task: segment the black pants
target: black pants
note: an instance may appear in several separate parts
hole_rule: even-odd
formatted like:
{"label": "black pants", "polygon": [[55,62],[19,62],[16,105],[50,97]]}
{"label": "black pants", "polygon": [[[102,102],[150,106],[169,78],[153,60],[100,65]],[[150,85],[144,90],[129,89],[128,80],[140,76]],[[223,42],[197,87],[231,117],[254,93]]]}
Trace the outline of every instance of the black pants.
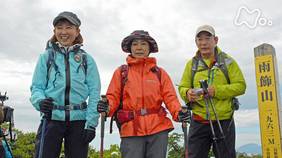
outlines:
{"label": "black pants", "polygon": [[5,150],[3,146],[1,139],[0,141],[0,156],[1,158],[5,158],[5,154],[6,156],[5,151]]}
{"label": "black pants", "polygon": [[[85,121],[72,121],[68,122],[62,121],[56,121],[50,120],[52,121],[47,121],[46,126],[44,137],[43,151],[42,158],[59,158],[61,150],[61,148],[63,140],[64,140],[64,149],[65,157],[68,158],[87,158],[88,150],[88,143],[84,143],[82,138],[83,136]],[[40,145],[40,140],[42,132],[42,127],[43,121],[41,121],[41,123],[38,129],[36,140],[35,148],[36,150],[35,158],[38,158],[39,151]]]}
{"label": "black pants", "polygon": [[224,120],[220,121],[225,137],[224,139],[220,139],[222,136],[220,130],[219,130],[217,122],[214,122],[213,124],[215,131],[216,138],[218,138],[215,143],[213,139],[213,135],[211,129],[210,124],[206,124],[202,123],[192,120],[191,124],[190,125],[188,137],[188,157],[191,158],[208,158],[208,154],[212,145],[215,156],[217,158],[235,158],[236,156],[235,145],[235,126],[234,121],[228,120]]}

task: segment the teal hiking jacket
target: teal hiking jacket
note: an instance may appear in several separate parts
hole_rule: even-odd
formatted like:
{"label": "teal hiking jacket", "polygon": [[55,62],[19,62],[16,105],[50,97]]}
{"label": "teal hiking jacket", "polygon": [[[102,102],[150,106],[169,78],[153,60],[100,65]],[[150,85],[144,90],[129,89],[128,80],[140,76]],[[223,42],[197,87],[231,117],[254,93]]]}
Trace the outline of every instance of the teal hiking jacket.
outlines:
{"label": "teal hiking jacket", "polygon": [[[66,121],[66,116],[67,114],[70,121],[81,120],[86,120],[85,127],[86,129],[90,129],[98,125],[99,114],[97,111],[97,104],[100,97],[100,91],[101,87],[99,73],[95,62],[93,58],[88,54],[81,50],[80,45],[75,45],[67,51],[63,48],[61,48],[55,43],[48,42],[47,48],[43,54],[41,54],[37,63],[33,76],[32,80],[32,84],[30,88],[31,92],[31,96],[30,100],[35,109],[39,111],[39,102],[44,99],[48,97],[53,98],[55,106],[65,106],[68,102],[70,106],[71,105],[78,105],[84,102],[88,102],[87,109],[69,110],[69,111],[54,109],[52,111],[52,120]],[[48,73],[47,71],[47,63],[49,55],[49,51],[54,51],[54,62],[50,68]],[[84,52],[86,54],[87,64],[87,73],[84,72],[85,70],[82,64],[82,55]]]}

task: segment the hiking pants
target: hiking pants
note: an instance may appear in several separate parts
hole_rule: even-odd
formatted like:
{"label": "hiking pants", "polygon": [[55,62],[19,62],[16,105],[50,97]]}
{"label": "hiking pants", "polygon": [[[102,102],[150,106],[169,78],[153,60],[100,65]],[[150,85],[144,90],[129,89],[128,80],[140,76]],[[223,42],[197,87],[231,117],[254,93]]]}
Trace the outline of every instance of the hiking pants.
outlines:
{"label": "hiking pants", "polygon": [[236,156],[235,145],[235,126],[234,121],[228,120],[224,120],[220,121],[225,137],[225,139],[220,139],[222,136],[218,127],[218,126],[217,122],[214,122],[213,125],[215,130],[215,134],[218,139],[216,141],[216,145],[213,139],[213,136],[210,125],[209,123],[201,123],[192,119],[192,121],[189,128],[188,139],[188,157],[191,158],[208,158],[208,154],[210,150],[211,145],[216,158],[235,158]]}
{"label": "hiking pants", "polygon": [[[83,135],[84,131],[85,121],[68,121],[70,122],[63,121],[59,121],[49,120],[46,125],[43,150],[42,158],[59,158],[61,150],[61,148],[63,140],[64,140],[64,148],[65,158],[87,158],[88,150],[88,143],[84,143],[83,140]],[[42,131],[42,125],[43,121],[41,121],[41,123],[38,129],[35,146],[36,151],[35,158],[38,158],[39,154],[40,142]]]}
{"label": "hiking pants", "polygon": [[5,154],[6,156],[5,151],[5,150],[4,146],[2,142],[2,140],[0,140],[0,156],[1,158],[5,158]]}
{"label": "hiking pants", "polygon": [[147,136],[139,136],[127,137],[121,138],[121,144],[120,146],[122,158],[165,158],[166,156],[168,141],[168,130],[151,135]]}

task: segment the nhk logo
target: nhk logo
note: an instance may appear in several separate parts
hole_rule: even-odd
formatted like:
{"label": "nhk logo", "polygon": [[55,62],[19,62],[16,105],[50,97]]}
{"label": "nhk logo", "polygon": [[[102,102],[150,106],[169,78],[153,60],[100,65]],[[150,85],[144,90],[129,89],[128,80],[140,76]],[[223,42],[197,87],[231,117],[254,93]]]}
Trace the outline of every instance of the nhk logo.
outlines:
{"label": "nhk logo", "polygon": [[237,26],[246,25],[248,28],[253,29],[259,25],[262,26],[272,26],[272,21],[262,16],[262,12],[258,9],[251,10],[245,6],[243,6],[238,9],[236,16],[234,20],[234,24]]}

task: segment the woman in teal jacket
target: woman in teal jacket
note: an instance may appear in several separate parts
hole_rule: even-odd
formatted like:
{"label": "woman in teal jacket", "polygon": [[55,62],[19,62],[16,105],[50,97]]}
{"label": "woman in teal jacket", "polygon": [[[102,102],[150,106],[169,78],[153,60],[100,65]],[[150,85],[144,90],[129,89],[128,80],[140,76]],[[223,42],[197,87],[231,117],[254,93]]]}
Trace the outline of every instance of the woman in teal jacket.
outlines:
{"label": "woman in teal jacket", "polygon": [[[54,30],[54,36],[48,41],[46,50],[40,56],[33,75],[31,90],[31,96],[30,100],[35,109],[41,112],[43,119],[48,121],[42,121],[38,129],[36,147],[36,158],[41,153],[42,157],[51,158],[58,158],[61,150],[61,145],[64,139],[65,157],[74,157],[87,158],[88,144],[95,138],[95,129],[98,123],[99,114],[96,109],[100,94],[100,79],[96,64],[93,58],[83,50],[81,48],[83,40],[79,28],[81,22],[75,14],[70,12],[62,12],[53,20]],[[42,149],[39,153],[40,145]],[[85,102],[88,98],[88,103]],[[41,127],[46,125],[46,128]]]}

